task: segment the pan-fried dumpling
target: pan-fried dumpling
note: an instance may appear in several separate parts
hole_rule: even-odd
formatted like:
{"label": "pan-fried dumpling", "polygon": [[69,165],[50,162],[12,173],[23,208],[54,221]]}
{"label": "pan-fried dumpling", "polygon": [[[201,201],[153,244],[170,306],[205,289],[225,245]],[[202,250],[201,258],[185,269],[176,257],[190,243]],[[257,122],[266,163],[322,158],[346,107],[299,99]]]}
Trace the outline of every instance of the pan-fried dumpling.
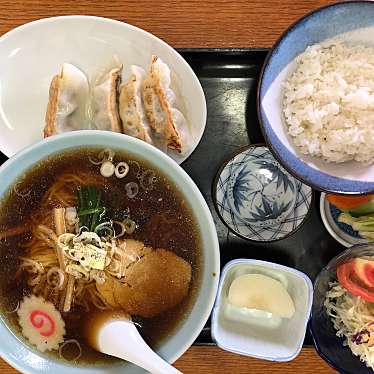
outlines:
{"label": "pan-fried dumpling", "polygon": [[137,138],[151,144],[153,143],[150,134],[150,129],[145,117],[144,109],[142,104],[141,91],[141,84],[145,74],[145,70],[138,66],[132,65],[131,68],[132,75],[129,81],[121,86],[119,102],[119,110],[122,123],[123,133]]}
{"label": "pan-fried dumpling", "polygon": [[100,130],[105,130],[117,132],[121,132],[121,124],[118,111],[117,89],[120,82],[120,77],[122,69],[122,65],[117,58],[113,58],[110,64],[101,70],[91,82],[91,107],[90,109],[93,128]]}
{"label": "pan-fried dumpling", "polygon": [[149,74],[144,79],[142,85],[142,93],[144,105],[147,117],[151,127],[160,138],[164,138],[168,148],[176,151],[180,153],[185,152],[189,145],[183,143],[187,139],[182,139],[181,134],[183,132],[184,137],[189,136],[187,122],[182,113],[173,107],[175,99],[175,95],[173,91],[170,87],[171,81],[171,76],[169,67],[156,56],[153,56]]}
{"label": "pan-fried dumpling", "polygon": [[172,108],[171,111],[174,124],[177,131],[179,135],[181,142],[181,148],[178,153],[184,154],[188,152],[193,146],[193,138],[191,133],[186,119],[184,116],[178,109]]}
{"label": "pan-fried dumpling", "polygon": [[86,106],[89,95],[89,83],[84,73],[72,64],[65,63],[62,68],[61,73],[53,78],[50,86],[49,95],[49,100],[45,120],[44,137],[46,137],[63,132],[88,128],[88,122],[86,116]]}

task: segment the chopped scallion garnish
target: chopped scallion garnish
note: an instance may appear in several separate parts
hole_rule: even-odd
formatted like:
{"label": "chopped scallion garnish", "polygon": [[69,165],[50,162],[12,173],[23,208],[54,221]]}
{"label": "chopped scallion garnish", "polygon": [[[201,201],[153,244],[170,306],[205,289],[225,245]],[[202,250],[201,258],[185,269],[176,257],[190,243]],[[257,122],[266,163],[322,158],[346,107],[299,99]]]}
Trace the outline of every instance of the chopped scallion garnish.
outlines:
{"label": "chopped scallion garnish", "polygon": [[92,232],[94,232],[96,227],[101,223],[105,221],[105,208],[99,204],[101,204],[101,193],[96,187],[92,186],[85,186],[78,189],[77,193],[78,201],[78,207],[79,227],[86,227]]}

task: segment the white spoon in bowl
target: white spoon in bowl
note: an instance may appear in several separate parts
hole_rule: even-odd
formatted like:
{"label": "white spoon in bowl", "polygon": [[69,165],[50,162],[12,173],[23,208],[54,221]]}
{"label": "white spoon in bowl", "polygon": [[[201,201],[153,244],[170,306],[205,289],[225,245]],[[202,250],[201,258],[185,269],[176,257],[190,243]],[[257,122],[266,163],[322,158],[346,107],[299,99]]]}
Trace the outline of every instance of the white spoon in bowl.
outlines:
{"label": "white spoon in bowl", "polygon": [[153,351],[146,343],[143,339],[133,323],[130,315],[120,311],[112,311],[110,312],[98,312],[93,314],[86,320],[84,328],[84,335],[89,345],[94,349],[100,352],[123,359],[129,362],[133,363],[154,374],[183,374],[164,360]]}

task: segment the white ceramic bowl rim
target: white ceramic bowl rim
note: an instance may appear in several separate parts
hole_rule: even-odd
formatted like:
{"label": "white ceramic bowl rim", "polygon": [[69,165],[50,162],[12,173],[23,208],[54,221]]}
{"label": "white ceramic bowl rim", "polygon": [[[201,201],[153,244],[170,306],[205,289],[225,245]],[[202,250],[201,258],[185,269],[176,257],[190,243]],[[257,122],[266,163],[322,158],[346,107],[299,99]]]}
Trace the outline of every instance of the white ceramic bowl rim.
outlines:
{"label": "white ceramic bowl rim", "polygon": [[[199,291],[189,315],[178,327],[172,335],[163,341],[157,352],[169,362],[173,362],[185,352],[197,337],[207,321],[214,303],[218,284],[220,270],[219,247],[215,226],[209,209],[199,190],[188,174],[169,157],[157,149],[137,139],[121,134],[111,132],[91,130],[66,133],[48,138],[28,147],[11,158],[0,167],[0,196],[2,196],[14,182],[18,178],[38,161],[61,151],[83,147],[100,147],[127,150],[133,155],[144,159],[153,164],[170,178],[185,197],[193,210],[197,223],[201,230],[203,253],[203,267]],[[49,359],[26,347],[17,336],[10,331],[1,317],[0,324],[0,334],[1,338],[0,353],[1,357],[18,370],[24,373],[35,374],[44,371],[50,371],[59,374],[65,374],[68,370],[73,374],[81,374],[89,372],[90,374],[117,373],[139,373],[144,371],[132,365],[116,365],[77,367]]]}

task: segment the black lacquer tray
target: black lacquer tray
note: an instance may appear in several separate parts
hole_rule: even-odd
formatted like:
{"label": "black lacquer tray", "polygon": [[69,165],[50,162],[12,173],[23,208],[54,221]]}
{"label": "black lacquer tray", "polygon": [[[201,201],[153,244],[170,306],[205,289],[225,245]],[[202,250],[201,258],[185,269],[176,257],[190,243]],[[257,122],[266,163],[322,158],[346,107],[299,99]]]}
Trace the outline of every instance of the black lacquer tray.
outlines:
{"label": "black lacquer tray", "polygon": [[[215,222],[220,244],[221,260],[222,267],[230,260],[238,258],[251,258],[274,262],[295,268],[307,274],[313,282],[318,273],[329,261],[333,257],[345,249],[329,235],[322,222],[319,212],[320,193],[315,190],[311,213],[301,228],[290,236],[280,241],[269,243],[257,243],[242,239],[230,232],[217,215],[212,198],[212,186],[216,173],[223,162],[240,148],[248,144],[264,142],[259,123],[256,110],[257,90],[257,83],[261,68],[268,50],[218,50],[183,50],[179,51],[191,66],[200,80],[206,96],[208,112],[208,118],[205,132],[201,142],[190,158],[181,165],[193,179],[203,194],[211,210]],[[206,326],[194,344],[212,344],[210,329],[210,320]],[[312,341],[308,331],[304,344],[311,345]]]}
{"label": "black lacquer tray", "polygon": [[[216,173],[223,162],[227,159],[241,147],[251,144],[264,142],[258,121],[256,108],[257,80],[268,50],[262,50],[184,49],[179,51],[191,66],[200,80],[206,96],[208,111],[208,117],[205,133],[198,147],[182,166],[193,179],[204,196],[210,208],[215,222],[220,244],[221,260],[222,267],[230,260],[238,258],[252,258],[278,263],[295,268],[305,273],[313,280],[325,264],[343,249],[328,233],[324,227],[319,214],[319,193],[315,191],[314,200],[311,213],[302,227],[292,235],[280,241],[269,243],[257,243],[244,240],[231,233],[218,217],[213,202],[211,192]],[[194,344],[213,344],[210,332],[210,320]],[[311,338],[308,331],[304,344],[308,346],[312,344]],[[0,164],[4,162],[7,158],[0,152]]]}

